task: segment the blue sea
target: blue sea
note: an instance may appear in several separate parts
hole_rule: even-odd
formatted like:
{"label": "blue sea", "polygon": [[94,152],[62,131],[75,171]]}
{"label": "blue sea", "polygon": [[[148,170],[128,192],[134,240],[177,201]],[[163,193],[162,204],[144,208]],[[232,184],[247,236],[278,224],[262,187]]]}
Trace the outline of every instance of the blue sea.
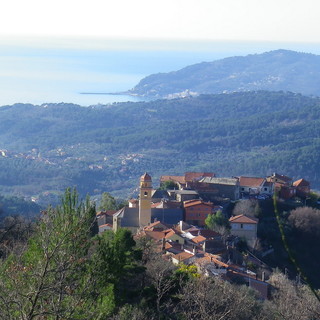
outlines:
{"label": "blue sea", "polygon": [[223,43],[219,42],[200,46],[196,44],[185,45],[182,49],[171,49],[167,46],[163,49],[158,45],[156,49],[114,49],[110,50],[102,49],[90,49],[54,47],[38,47],[34,45],[16,45],[0,44],[0,106],[9,105],[16,103],[30,103],[34,104],[53,103],[73,103],[85,106],[118,102],[143,100],[141,98],[124,95],[114,95],[107,94],[123,92],[132,88],[144,77],[154,73],[174,71],[192,64],[224,58],[230,56],[252,54],[281,48],[314,53],[320,53],[319,45],[300,45],[296,44],[286,45],[279,44],[239,43]]}

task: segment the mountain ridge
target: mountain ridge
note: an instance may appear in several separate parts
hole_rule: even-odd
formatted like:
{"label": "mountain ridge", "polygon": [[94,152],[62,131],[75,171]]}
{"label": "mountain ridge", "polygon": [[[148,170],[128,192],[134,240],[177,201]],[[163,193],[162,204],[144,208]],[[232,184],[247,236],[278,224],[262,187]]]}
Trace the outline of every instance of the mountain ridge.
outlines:
{"label": "mountain ridge", "polygon": [[144,78],[132,89],[127,92],[132,95],[160,98],[171,98],[189,95],[208,94],[264,90],[275,91],[290,91],[307,95],[315,95],[320,96],[320,88],[317,84],[320,80],[320,56],[313,54],[282,49],[278,49],[260,54],[252,54],[245,56],[235,56],[209,62],[203,62],[191,65],[176,71],[165,73],[152,74]]}

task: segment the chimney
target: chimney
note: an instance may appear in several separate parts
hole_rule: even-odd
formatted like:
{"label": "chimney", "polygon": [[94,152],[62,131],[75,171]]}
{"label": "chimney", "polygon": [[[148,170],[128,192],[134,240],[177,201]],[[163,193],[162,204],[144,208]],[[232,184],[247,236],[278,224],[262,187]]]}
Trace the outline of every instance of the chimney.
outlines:
{"label": "chimney", "polygon": [[206,239],[203,243],[203,244],[202,248],[205,253],[206,251]]}
{"label": "chimney", "polygon": [[265,272],[263,270],[262,275],[262,280],[264,283],[265,279]]}
{"label": "chimney", "polygon": [[193,246],[193,253],[195,256],[196,252],[196,246]]}

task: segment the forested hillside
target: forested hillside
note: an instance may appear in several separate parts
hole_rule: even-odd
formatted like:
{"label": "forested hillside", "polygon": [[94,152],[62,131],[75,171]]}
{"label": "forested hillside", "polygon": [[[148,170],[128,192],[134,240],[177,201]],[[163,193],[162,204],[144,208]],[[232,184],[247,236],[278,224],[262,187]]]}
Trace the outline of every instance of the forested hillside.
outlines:
{"label": "forested hillside", "polygon": [[320,78],[320,56],[311,54],[286,50],[277,50],[259,54],[253,54],[245,56],[236,56],[210,62],[204,62],[188,66],[180,70],[164,73],[153,74],[146,77],[139,82],[133,89],[128,91],[131,94],[142,96],[157,97],[183,96],[189,93],[194,94],[214,94],[226,92],[240,92],[258,90],[262,90],[279,91],[277,90],[290,91],[310,95],[310,94],[320,96],[320,89],[318,85]]}
{"label": "forested hillside", "polygon": [[122,103],[106,106],[85,108],[76,105],[62,104],[50,104],[39,106],[17,104],[0,108],[0,194],[9,193],[40,197],[43,202],[52,201],[52,197],[68,186],[77,186],[80,193],[100,194],[104,191],[112,192],[116,195],[123,197],[129,196],[136,186],[138,177],[145,171],[151,172],[156,185],[158,176],[165,174],[181,174],[189,170],[214,171],[218,176],[247,175],[256,175],[263,176],[275,171],[297,178],[303,177],[311,182],[314,188],[319,188],[320,132],[320,99],[307,97],[292,93],[259,91],[242,93],[211,95],[204,95],[192,98],[133,103]]}

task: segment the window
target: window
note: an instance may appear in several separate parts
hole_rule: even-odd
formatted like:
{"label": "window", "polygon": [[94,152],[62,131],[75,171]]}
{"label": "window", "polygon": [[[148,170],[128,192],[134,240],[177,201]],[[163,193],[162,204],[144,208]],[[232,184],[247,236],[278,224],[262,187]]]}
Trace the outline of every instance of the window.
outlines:
{"label": "window", "polygon": [[148,192],[146,190],[144,193],[144,197],[147,197],[148,196]]}
{"label": "window", "polygon": [[243,224],[242,225],[241,223],[240,228],[243,229]]}
{"label": "window", "polygon": [[264,189],[264,191],[267,191],[268,190],[266,186]]}

